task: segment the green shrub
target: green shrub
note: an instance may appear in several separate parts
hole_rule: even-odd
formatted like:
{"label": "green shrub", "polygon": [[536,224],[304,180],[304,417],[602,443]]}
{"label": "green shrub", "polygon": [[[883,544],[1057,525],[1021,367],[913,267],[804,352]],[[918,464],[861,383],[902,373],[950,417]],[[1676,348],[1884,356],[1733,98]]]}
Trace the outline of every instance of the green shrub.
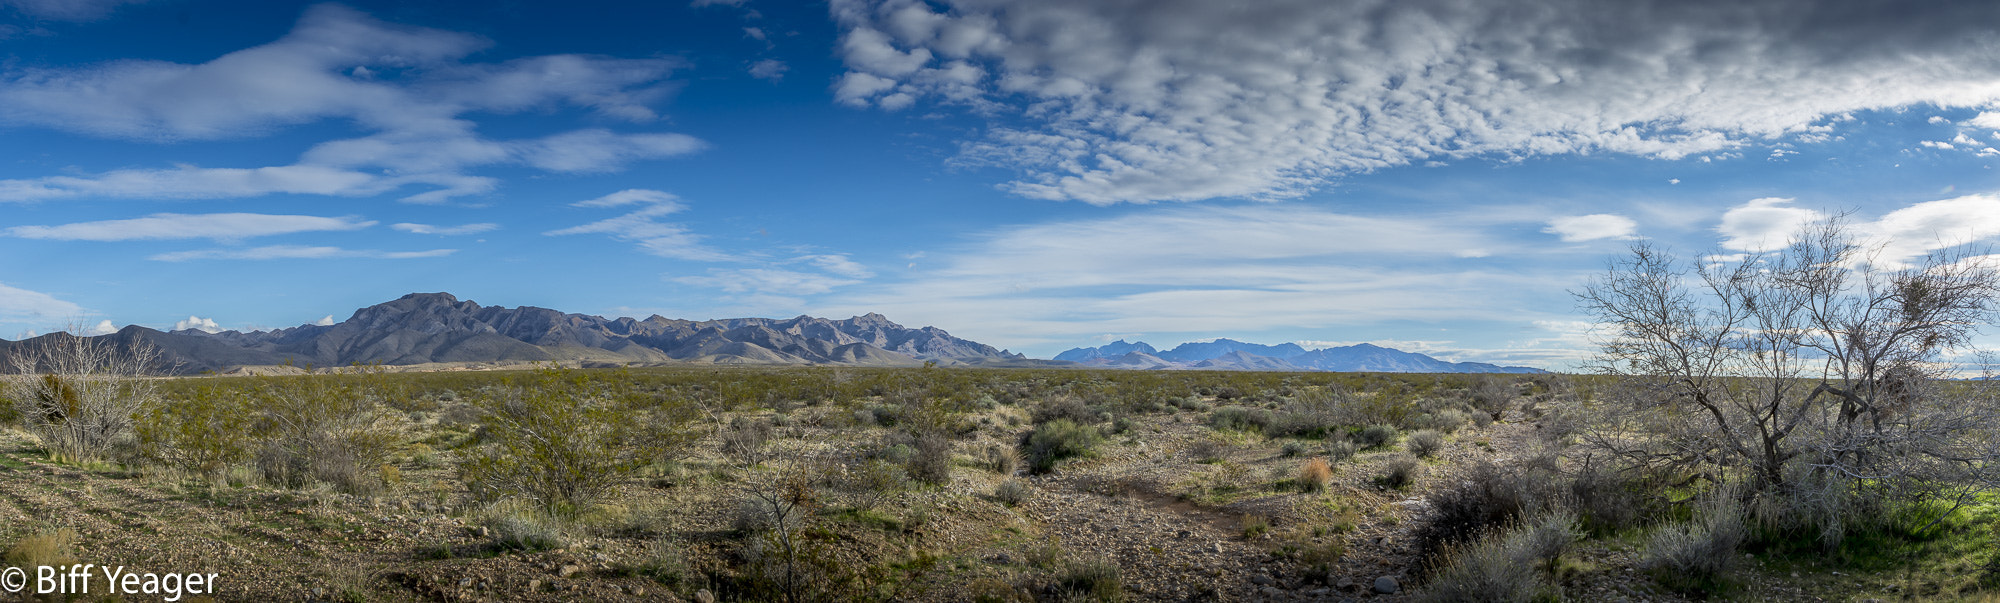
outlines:
{"label": "green shrub", "polygon": [[1078,600],[1108,602],[1123,601],[1124,594],[1120,568],[1112,561],[1100,559],[1072,563],[1056,580],[1056,587],[1064,600]]}
{"label": "green shrub", "polygon": [[1449,559],[1430,579],[1418,599],[1424,601],[1452,602],[1469,601],[1537,601],[1558,599],[1557,589],[1543,569],[1553,568],[1554,562],[1577,538],[1574,515],[1558,514],[1543,517],[1518,527],[1454,547],[1447,553]]}
{"label": "green shrub", "polygon": [[212,478],[220,476],[231,466],[247,461],[251,453],[253,441],[251,430],[254,407],[243,388],[202,384],[166,397],[167,403],[142,409],[135,426],[142,454],[154,462]]}
{"label": "green shrub", "polygon": [[1395,427],[1383,424],[1375,424],[1362,429],[1356,436],[1357,442],[1364,448],[1376,448],[1385,446],[1395,441],[1400,434]]}
{"label": "green shrub", "polygon": [[1430,458],[1444,447],[1444,436],[1437,431],[1426,429],[1413,432],[1406,439],[1406,448],[1413,454],[1421,458]]}
{"label": "green shrub", "polygon": [[1400,489],[1414,482],[1421,470],[1422,465],[1416,458],[1406,453],[1397,453],[1384,461],[1382,472],[1376,479],[1377,483],[1386,487]]}
{"label": "green shrub", "polygon": [[1698,594],[1713,594],[1727,586],[1730,573],[1738,556],[1737,551],[1747,535],[1742,512],[1728,492],[1713,496],[1692,522],[1663,526],[1651,536],[1639,563],[1640,568],[1653,576],[1656,581],[1671,589]]}
{"label": "green shrub", "polygon": [[1359,448],[1355,443],[1338,436],[1329,436],[1325,449],[1328,456],[1334,462],[1343,462],[1352,459],[1358,452]]}
{"label": "green shrub", "polygon": [[1039,426],[1029,434],[1024,444],[1025,455],[1033,473],[1046,473],[1052,470],[1058,461],[1071,458],[1084,457],[1094,454],[1095,447],[1102,441],[1102,437],[1095,428],[1075,423],[1067,419],[1056,419]]}
{"label": "green shrub", "polygon": [[335,374],[268,378],[255,392],[254,406],[259,410],[252,421],[259,443],[253,460],[266,482],[297,488],[316,482],[328,483],[350,493],[369,493],[383,486],[379,467],[389,460],[396,447],[403,442],[402,415],[383,408],[373,398],[370,388],[378,375],[346,375]]}
{"label": "green shrub", "polygon": [[541,509],[502,502],[488,508],[480,519],[480,524],[487,529],[489,538],[494,546],[503,549],[535,551],[558,549],[567,547],[571,539],[563,522],[542,513]]}
{"label": "green shrub", "polygon": [[550,368],[520,379],[513,379],[480,401],[489,418],[483,428],[492,440],[462,460],[458,470],[474,495],[486,500],[516,498],[528,501],[554,516],[574,516],[614,491],[615,486],[641,467],[665,459],[694,438],[688,427],[696,413],[692,406],[668,402],[645,408],[621,398],[618,391],[577,372]]}
{"label": "green shrub", "polygon": [[908,472],[905,468],[882,459],[868,459],[860,469],[852,473],[852,479],[848,485],[853,505],[860,510],[872,510],[889,498],[909,488]]}

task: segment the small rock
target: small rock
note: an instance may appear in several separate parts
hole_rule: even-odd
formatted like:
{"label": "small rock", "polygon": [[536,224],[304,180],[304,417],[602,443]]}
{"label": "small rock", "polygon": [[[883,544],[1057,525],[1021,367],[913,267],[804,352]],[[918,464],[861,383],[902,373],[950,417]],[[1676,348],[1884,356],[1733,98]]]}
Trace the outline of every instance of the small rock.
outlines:
{"label": "small rock", "polygon": [[563,578],[567,578],[576,573],[581,571],[583,567],[576,565],[563,565],[558,571],[558,575]]}
{"label": "small rock", "polygon": [[637,596],[643,597],[646,591],[643,586],[633,586],[630,591],[632,595]]}
{"label": "small rock", "polygon": [[461,578],[457,585],[461,588],[469,588],[474,585],[474,581],[472,577]]}
{"label": "small rock", "polygon": [[715,603],[715,597],[708,589],[699,589],[694,595],[694,599],[696,603]]}
{"label": "small rock", "polygon": [[315,597],[323,597],[327,596],[327,591],[322,587],[314,587],[311,591]]}
{"label": "small rock", "polygon": [[527,585],[527,589],[532,592],[540,591],[542,587],[542,581],[538,579],[531,579]]}
{"label": "small rock", "polygon": [[1274,581],[1269,575],[1259,574],[1252,577],[1250,581],[1255,584],[1262,586],[1267,586],[1273,583]]}
{"label": "small rock", "polygon": [[1350,578],[1342,577],[1336,582],[1335,587],[1344,591],[1352,591],[1357,589],[1359,585]]}
{"label": "small rock", "polygon": [[1284,592],[1274,587],[1266,586],[1261,589],[1259,592],[1268,598],[1276,598],[1284,596]]}
{"label": "small rock", "polygon": [[1400,586],[1398,580],[1393,576],[1382,576],[1375,579],[1373,586],[1373,592],[1381,594],[1397,594],[1400,590]]}
{"label": "small rock", "polygon": [[1224,546],[1219,542],[1213,543],[1213,551],[1216,553],[1224,553]]}
{"label": "small rock", "polygon": [[1191,531],[1187,530],[1181,530],[1177,532],[1176,537],[1178,539],[1186,539],[1192,536]]}

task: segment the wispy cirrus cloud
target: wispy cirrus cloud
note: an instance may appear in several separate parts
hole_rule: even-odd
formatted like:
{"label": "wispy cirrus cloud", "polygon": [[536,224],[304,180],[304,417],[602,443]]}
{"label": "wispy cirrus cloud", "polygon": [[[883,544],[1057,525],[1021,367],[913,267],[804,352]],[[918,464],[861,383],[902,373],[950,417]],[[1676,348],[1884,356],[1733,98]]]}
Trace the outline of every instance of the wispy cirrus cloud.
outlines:
{"label": "wispy cirrus cloud", "polygon": [[1632,239],[1637,233],[1637,222],[1629,218],[1613,214],[1592,214],[1590,215],[1557,217],[1549,221],[1543,232],[1557,235],[1563,242],[1581,242],[1604,239]]}
{"label": "wispy cirrus cloud", "polygon": [[1981,107],[2000,100],[2000,59],[1988,51],[2000,4],[1934,3],[1919,11],[1882,2],[1789,0],[1588,2],[1581,0],[1422,1],[1371,3],[1278,0],[1247,10],[1234,4],[1194,0],[1146,2],[1052,0],[837,0],[829,6],[843,33],[839,50],[848,70],[831,88],[838,102],[894,111],[925,101],[994,117],[984,136],[964,140],[957,161],[1020,170],[1004,187],[1021,196],[1101,204],[1233,197],[1294,198],[1349,174],[1429,160],[1606,152],[1672,159],[1737,153],[1741,147],[1794,138],[1802,142],[1827,141],[1847,112],[1912,106]]}
{"label": "wispy cirrus cloud", "polygon": [[643,189],[628,189],[590,200],[576,202],[573,206],[589,208],[619,207],[636,204],[640,207],[623,215],[577,226],[544,232],[548,236],[562,236],[586,234],[600,234],[635,244],[646,253],[667,258],[709,262],[734,260],[734,256],[702,243],[703,236],[694,233],[685,225],[661,220],[666,216],[687,210],[675,195],[662,191]]}
{"label": "wispy cirrus cloud", "polygon": [[203,214],[181,214],[161,213],[142,218],[87,222],[50,226],[29,225],[8,228],[3,232],[8,236],[32,239],[102,241],[189,239],[201,238],[227,240],[315,231],[348,231],[367,228],[377,223],[354,217],[331,217],[237,213]]}
{"label": "wispy cirrus cloud", "polygon": [[0,201],[32,201],[77,197],[136,198],[230,198],[278,193],[369,196],[412,187],[425,189],[402,198],[412,202],[435,202],[492,191],[498,180],[466,173],[470,167],[517,164],[557,173],[613,172],[634,161],[694,153],[705,143],[684,134],[653,132],[619,133],[598,126],[513,141],[482,137],[470,116],[568,106],[584,108],[608,119],[645,124],[658,118],[652,107],[670,91],[666,77],[685,63],[671,58],[624,59],[581,55],[537,56],[490,64],[465,61],[491,43],[475,35],[386,23],[340,5],[324,4],[308,9],[290,34],[271,43],[230,53],[200,65],[129,59],[80,68],[29,68],[0,76],[0,124],[58,129],[103,137],[161,141],[229,139],[262,136],[287,126],[343,119],[375,132],[365,137],[327,141],[308,149],[295,164],[249,168],[184,166],[157,169],[131,168],[95,174],[0,180]]}
{"label": "wispy cirrus cloud", "polygon": [[446,227],[412,223],[398,223],[389,226],[393,229],[414,234],[451,236],[475,234],[493,231],[499,229],[500,225],[493,223],[474,223],[451,227]]}
{"label": "wispy cirrus cloud", "polygon": [[83,308],[77,304],[60,299],[45,293],[10,286],[0,282],[0,321],[21,322],[44,322],[52,320],[64,320],[84,314]]}
{"label": "wispy cirrus cloud", "polygon": [[413,259],[442,257],[455,253],[457,249],[439,249],[419,251],[389,251],[349,249],[331,246],[276,245],[241,249],[205,249],[163,253],[149,256],[149,260],[172,262],[180,262],[200,260],[276,260],[299,259]]}

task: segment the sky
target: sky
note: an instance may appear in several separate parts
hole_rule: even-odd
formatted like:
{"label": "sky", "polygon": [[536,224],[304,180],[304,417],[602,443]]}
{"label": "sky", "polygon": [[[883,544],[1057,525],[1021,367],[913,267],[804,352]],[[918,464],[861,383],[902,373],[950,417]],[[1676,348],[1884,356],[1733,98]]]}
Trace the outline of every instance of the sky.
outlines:
{"label": "sky", "polygon": [[550,2],[90,0],[0,0],[0,259],[0,338],[143,327],[252,330],[341,321],[356,309],[416,292],[446,291],[484,305],[536,306],[594,315],[687,318],[850,316],[871,312],[1037,357],[1120,339],[1168,345],[1217,338],[1323,347],[1368,342],[1450,359],[1569,370],[1588,362],[1594,331],[1571,295],[1638,240],[1694,258],[1769,250],[1802,224],[1838,212],[1892,264],[1933,252],[1994,243],[2000,224],[2000,4],[1988,2],[1708,1],[942,0]]}

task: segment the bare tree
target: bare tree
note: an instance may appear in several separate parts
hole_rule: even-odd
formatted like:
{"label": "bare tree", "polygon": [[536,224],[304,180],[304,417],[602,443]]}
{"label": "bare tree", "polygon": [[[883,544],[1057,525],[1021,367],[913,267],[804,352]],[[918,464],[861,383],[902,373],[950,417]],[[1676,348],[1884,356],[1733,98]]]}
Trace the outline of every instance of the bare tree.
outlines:
{"label": "bare tree", "polygon": [[134,415],[147,405],[158,403],[158,396],[154,382],[140,378],[159,368],[159,349],[137,339],[122,345],[104,337],[80,337],[67,333],[58,333],[41,339],[18,344],[7,358],[8,368],[18,376],[7,379],[3,395],[13,404],[25,428],[36,435],[52,457],[74,461],[99,460],[132,438]]}
{"label": "bare tree", "polygon": [[1980,257],[1939,252],[1906,264],[1858,244],[1837,217],[1809,226],[1783,250],[1725,259],[1715,255],[1691,268],[1644,242],[1576,296],[1612,333],[1602,345],[1599,369],[1636,386],[1616,391],[1587,440],[1635,463],[1707,472],[1712,479],[1748,476],[1752,492],[1871,497],[1905,501],[1943,500],[1952,509],[2000,483],[2000,450],[1992,445],[2000,419],[1992,393],[1979,383],[1947,382],[1952,356],[1965,350],[1977,328],[1991,320],[2000,291],[2000,273]]}

